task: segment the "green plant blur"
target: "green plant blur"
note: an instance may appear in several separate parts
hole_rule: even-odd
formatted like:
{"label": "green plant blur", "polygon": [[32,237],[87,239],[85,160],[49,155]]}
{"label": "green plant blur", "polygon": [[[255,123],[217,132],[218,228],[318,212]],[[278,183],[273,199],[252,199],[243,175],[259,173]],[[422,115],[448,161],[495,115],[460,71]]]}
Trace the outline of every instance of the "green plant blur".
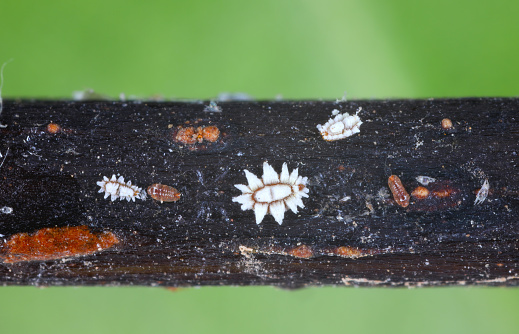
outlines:
{"label": "green plant blur", "polygon": [[[519,1],[495,1],[482,4],[472,1],[310,1],[263,0],[259,1],[106,1],[41,1],[1,0],[0,5],[0,63],[14,59],[4,70],[3,97],[70,98],[73,91],[90,88],[116,98],[123,92],[126,96],[209,99],[223,92],[245,92],[258,99],[273,99],[280,95],[286,99],[338,99],[347,93],[348,99],[369,98],[411,98],[485,96],[517,96],[519,91],[519,19]],[[518,333],[519,290],[498,288],[382,289],[318,288],[295,291],[285,291],[268,287],[187,289],[174,292],[156,288],[64,288],[0,287],[0,333],[233,333],[317,333],[321,332],[436,333]]]}

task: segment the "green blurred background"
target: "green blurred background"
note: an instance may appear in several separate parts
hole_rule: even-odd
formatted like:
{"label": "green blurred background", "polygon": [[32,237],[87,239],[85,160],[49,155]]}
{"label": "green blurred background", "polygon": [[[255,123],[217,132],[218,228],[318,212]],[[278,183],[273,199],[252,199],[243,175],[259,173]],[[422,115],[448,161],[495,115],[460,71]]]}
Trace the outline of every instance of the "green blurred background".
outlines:
{"label": "green blurred background", "polygon": [[[367,98],[418,98],[474,96],[517,96],[519,91],[519,1],[491,1],[486,6],[473,1],[252,1],[22,1],[0,0],[0,62],[15,59],[5,67],[3,97],[70,98],[73,91],[90,88],[113,97],[120,95],[144,97],[160,95],[166,98],[212,98],[222,92],[245,92],[258,99],[272,99],[281,94],[286,99],[338,99],[346,92],[348,99]],[[519,333],[519,290],[498,288],[388,289],[318,288],[295,291],[285,291],[267,287],[186,289],[175,292],[157,288],[64,288],[0,287],[0,333],[228,333],[233,332],[256,333],[292,332],[301,333],[337,332],[424,333]]]}

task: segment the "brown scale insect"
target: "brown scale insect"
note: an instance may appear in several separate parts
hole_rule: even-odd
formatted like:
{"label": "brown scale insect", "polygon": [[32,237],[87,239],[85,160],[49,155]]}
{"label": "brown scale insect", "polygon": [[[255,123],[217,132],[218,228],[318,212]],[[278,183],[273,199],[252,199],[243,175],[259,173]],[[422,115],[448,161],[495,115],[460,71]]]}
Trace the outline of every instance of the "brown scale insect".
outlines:
{"label": "brown scale insect", "polygon": [[173,187],[161,184],[153,184],[147,188],[147,193],[154,199],[161,202],[161,203],[166,202],[174,202],[180,199],[181,194],[178,190]]}
{"label": "brown scale insect", "polygon": [[391,191],[393,195],[395,202],[399,205],[404,208],[408,206],[410,202],[410,198],[408,192],[407,192],[398,176],[394,175],[391,175],[388,179],[388,184]]}
{"label": "brown scale insect", "polygon": [[415,188],[411,194],[412,197],[419,199],[424,199],[428,197],[430,193],[428,189],[422,186],[417,186],[419,187]]}
{"label": "brown scale insect", "polygon": [[46,128],[48,133],[52,134],[56,134],[61,131],[61,126],[59,124],[53,123],[49,123]]}
{"label": "brown scale insect", "polygon": [[442,129],[447,130],[448,130],[452,129],[453,125],[452,121],[450,119],[446,118],[444,118],[443,120],[442,118],[441,125]]}

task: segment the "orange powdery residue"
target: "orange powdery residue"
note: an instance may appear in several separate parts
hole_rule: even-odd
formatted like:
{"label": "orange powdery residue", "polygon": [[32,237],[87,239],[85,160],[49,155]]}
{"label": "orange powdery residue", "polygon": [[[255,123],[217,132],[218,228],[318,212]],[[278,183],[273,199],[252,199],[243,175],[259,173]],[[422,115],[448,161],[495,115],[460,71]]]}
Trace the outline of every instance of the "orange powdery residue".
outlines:
{"label": "orange powdery residue", "polygon": [[175,141],[183,144],[192,145],[196,143],[201,143],[205,141],[212,142],[216,142],[220,135],[220,130],[216,126],[192,127],[185,127],[179,126],[174,135],[174,139]]}
{"label": "orange powdery residue", "polygon": [[215,142],[218,138],[220,134],[220,130],[215,126],[205,126],[207,127],[203,127],[202,132],[203,139],[210,142]]}
{"label": "orange powdery residue", "polygon": [[198,139],[198,135],[195,131],[195,127],[188,127],[186,128],[180,127],[176,133],[174,139],[175,137],[175,141],[185,144],[194,144],[196,143]]}
{"label": "orange powdery residue", "polygon": [[87,226],[76,226],[74,227],[44,228],[39,230],[32,234],[24,233],[19,233],[12,236],[2,245],[2,257],[5,263],[13,263],[25,261],[42,261],[93,254],[94,253],[111,247],[119,243],[119,239],[112,232],[92,233]]}
{"label": "orange powdery residue", "polygon": [[356,258],[368,256],[374,256],[372,255],[382,254],[390,252],[387,248],[386,250],[380,249],[360,249],[356,247],[346,246],[342,246],[335,248],[332,252],[332,254],[342,257],[355,259]]}
{"label": "orange powdery residue", "polygon": [[334,253],[339,256],[351,258],[355,258],[359,257],[363,255],[363,252],[359,249],[355,247],[343,246],[341,246],[336,248]]}

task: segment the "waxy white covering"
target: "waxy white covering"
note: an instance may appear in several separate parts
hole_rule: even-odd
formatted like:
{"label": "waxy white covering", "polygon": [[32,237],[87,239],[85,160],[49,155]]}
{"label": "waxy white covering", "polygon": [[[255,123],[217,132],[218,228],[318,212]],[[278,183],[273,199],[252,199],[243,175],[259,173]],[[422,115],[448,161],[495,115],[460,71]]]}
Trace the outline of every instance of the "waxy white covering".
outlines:
{"label": "waxy white covering", "polygon": [[279,174],[266,162],[264,162],[262,180],[247,170],[244,171],[249,185],[237,184],[234,186],[242,191],[242,195],[233,198],[233,202],[239,202],[243,211],[251,209],[254,210],[257,224],[260,224],[267,213],[271,214],[278,224],[282,224],[284,217],[284,213],[289,209],[296,213],[298,212],[298,207],[305,208],[301,198],[306,197],[309,191],[306,187],[307,177],[298,176],[298,170],[296,169],[289,174],[288,168],[286,163],[283,164],[281,174]]}
{"label": "waxy white covering", "polygon": [[105,192],[104,197],[105,199],[110,196],[111,201],[115,201],[118,197],[121,200],[125,199],[128,201],[133,200],[131,201],[135,202],[135,198],[142,199],[142,200],[146,199],[146,193],[142,191],[142,189],[134,185],[129,181],[125,184],[124,179],[121,175],[118,179],[114,174],[110,180],[108,177],[104,176],[102,181],[98,181],[97,185],[101,187],[98,192],[100,193]]}
{"label": "waxy white covering", "polygon": [[[321,134],[325,140],[329,141],[333,141],[345,138],[353,135],[360,132],[360,126],[362,122],[357,114],[353,115],[349,115],[348,113],[339,114],[339,110],[335,109],[331,113],[336,117],[330,119],[323,125],[317,125],[317,129],[321,132]],[[362,110],[360,107],[358,111]]]}

